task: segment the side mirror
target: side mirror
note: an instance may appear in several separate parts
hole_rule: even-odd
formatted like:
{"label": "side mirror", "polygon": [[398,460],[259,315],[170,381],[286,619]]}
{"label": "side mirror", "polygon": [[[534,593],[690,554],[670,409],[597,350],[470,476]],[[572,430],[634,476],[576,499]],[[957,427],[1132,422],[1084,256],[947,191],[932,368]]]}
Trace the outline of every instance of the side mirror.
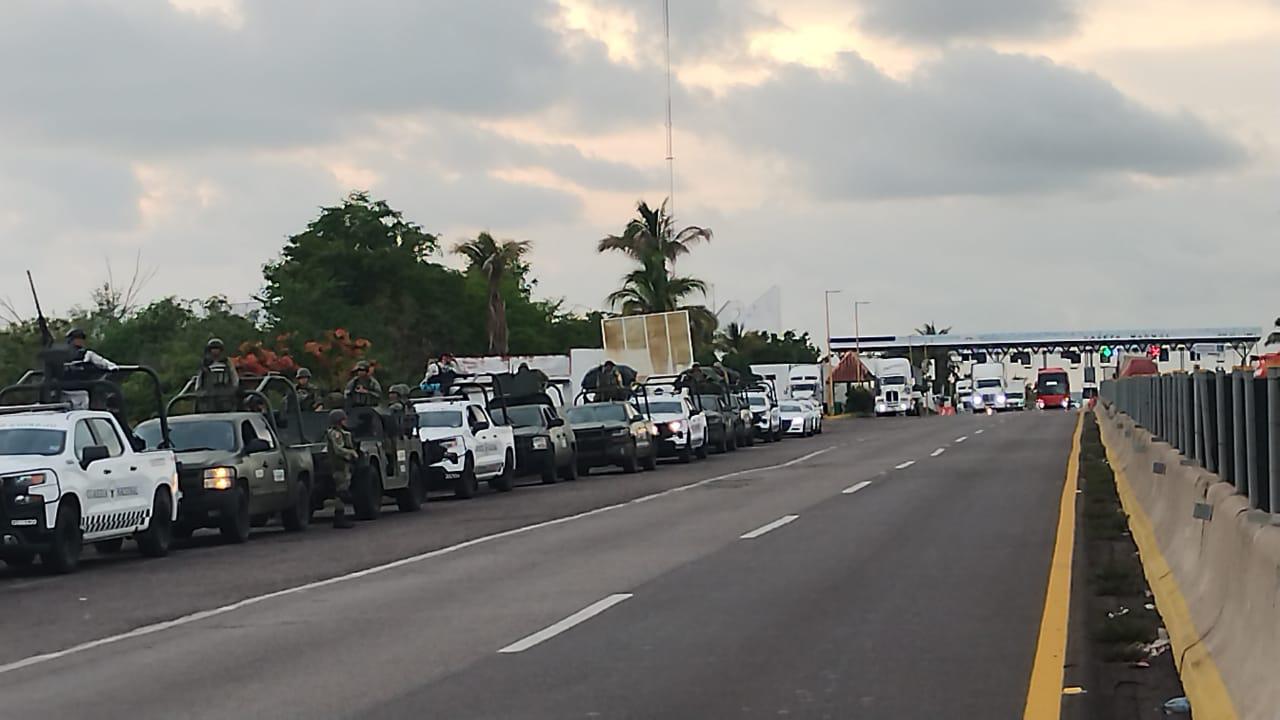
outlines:
{"label": "side mirror", "polygon": [[109,449],[105,446],[99,445],[86,446],[81,452],[81,459],[80,464],[82,469],[86,469],[92,464],[110,457]]}
{"label": "side mirror", "polygon": [[268,443],[260,438],[254,438],[246,442],[245,447],[245,452],[248,454],[254,454],[264,452],[271,449],[269,443]]}
{"label": "side mirror", "polygon": [[549,423],[549,427],[553,428],[557,428],[562,427],[566,424],[564,419],[559,417],[551,419]]}
{"label": "side mirror", "polygon": [[490,429],[491,426],[489,422],[485,421],[476,421],[473,426],[473,432],[478,432]]}

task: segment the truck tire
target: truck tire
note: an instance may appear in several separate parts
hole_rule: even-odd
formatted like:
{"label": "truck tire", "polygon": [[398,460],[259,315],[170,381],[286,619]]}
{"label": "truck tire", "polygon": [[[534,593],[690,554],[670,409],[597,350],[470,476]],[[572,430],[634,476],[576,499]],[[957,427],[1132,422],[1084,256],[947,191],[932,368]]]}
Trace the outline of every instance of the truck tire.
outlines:
{"label": "truck tire", "polygon": [[359,485],[358,491],[353,493],[353,503],[355,507],[355,516],[356,520],[369,521],[376,520],[381,516],[383,493],[383,487],[379,468],[371,463],[363,474],[363,480]]}
{"label": "truck tire", "polygon": [[515,460],[513,452],[507,451],[505,455],[502,474],[488,481],[489,486],[494,490],[498,492],[509,492],[514,488],[515,468]]}
{"label": "truck tire", "polygon": [[755,439],[754,430],[751,428],[749,426],[745,435],[745,439],[743,444],[747,447],[753,447],[755,443]]}
{"label": "truck tire", "polygon": [[687,464],[691,462],[693,458],[693,453],[687,444],[677,452],[677,461],[682,464]]}
{"label": "truck tire", "polygon": [[242,485],[237,485],[233,491],[232,512],[222,516],[219,520],[219,530],[224,543],[239,544],[246,542],[249,538],[251,530],[251,521],[249,511],[249,495],[247,489]]}
{"label": "truck tire", "polygon": [[312,508],[311,491],[309,479],[304,476],[295,484],[295,495],[293,505],[281,512],[281,521],[285,530],[289,532],[296,532],[305,531],[310,525],[313,512]]}
{"label": "truck tire", "polygon": [[455,481],[455,489],[454,494],[457,499],[470,499],[474,497],[478,491],[478,482],[475,470],[474,458],[469,452],[465,457],[463,470]]}
{"label": "truck tire", "polygon": [[657,446],[651,442],[650,445],[650,451],[643,462],[643,468],[647,471],[652,471],[657,469],[658,457],[658,453]]}
{"label": "truck tire", "polygon": [[420,465],[416,459],[411,459],[409,464],[408,485],[404,488],[396,491],[395,497],[398,508],[401,512],[417,512],[421,510],[426,499],[426,488],[425,479]]}
{"label": "truck tire", "polygon": [[113,539],[101,541],[94,543],[94,549],[99,554],[109,556],[119,554],[123,548],[124,538],[115,538]]}
{"label": "truck tire", "polygon": [[540,479],[543,484],[554,484],[559,482],[558,470],[554,453],[550,453],[545,459],[540,474]]}
{"label": "truck tire", "polygon": [[153,502],[153,508],[148,529],[136,535],[136,542],[141,553],[145,556],[151,558],[163,557],[168,555],[173,540],[172,501],[167,491],[162,490],[156,496]]}
{"label": "truck tire", "polygon": [[575,449],[571,449],[569,461],[561,471],[561,478],[566,481],[575,481],[579,478],[577,453]]}
{"label": "truck tire", "polygon": [[628,455],[624,459],[622,465],[623,471],[628,474],[633,474],[639,471],[639,464],[638,450],[634,440],[631,444]]}
{"label": "truck tire", "polygon": [[709,445],[708,438],[704,436],[704,441],[694,452],[697,458],[701,460],[707,458],[709,453]]}
{"label": "truck tire", "polygon": [[54,573],[67,574],[75,571],[79,565],[83,547],[79,508],[74,502],[64,501],[59,508],[55,522],[49,548],[40,555],[42,564]]}

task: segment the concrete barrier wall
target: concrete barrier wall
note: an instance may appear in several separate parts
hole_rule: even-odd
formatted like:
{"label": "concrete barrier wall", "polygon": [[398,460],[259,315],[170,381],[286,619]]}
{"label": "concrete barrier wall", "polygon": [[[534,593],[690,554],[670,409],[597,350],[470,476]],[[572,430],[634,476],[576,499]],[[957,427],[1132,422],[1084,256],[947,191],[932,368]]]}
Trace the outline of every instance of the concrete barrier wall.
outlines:
{"label": "concrete barrier wall", "polygon": [[[1183,683],[1198,720],[1235,717],[1262,720],[1280,719],[1280,527],[1271,526],[1268,514],[1249,510],[1247,501],[1228,484],[1199,467],[1182,464],[1182,456],[1168,444],[1156,441],[1108,402],[1099,407],[1098,420],[1148,578],[1170,635]],[[1212,507],[1212,519],[1196,519],[1197,505],[1202,513]],[[1155,463],[1163,463],[1164,473],[1156,472]]]}

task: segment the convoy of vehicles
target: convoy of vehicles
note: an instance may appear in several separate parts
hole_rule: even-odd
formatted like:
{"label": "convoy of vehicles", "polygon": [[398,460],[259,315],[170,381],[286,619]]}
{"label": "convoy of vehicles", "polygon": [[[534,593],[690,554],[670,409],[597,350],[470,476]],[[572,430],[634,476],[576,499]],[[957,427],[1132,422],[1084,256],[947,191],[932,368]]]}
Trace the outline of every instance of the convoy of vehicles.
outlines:
{"label": "convoy of vehicles", "polygon": [[[227,543],[246,543],[254,529],[276,521],[288,532],[303,532],[336,491],[324,438],[329,412],[304,408],[290,379],[280,374],[242,378],[233,402],[212,411],[192,382],[164,403],[158,377],[149,369],[128,367],[117,374],[147,374],[154,386],[155,412],[135,427],[127,424],[119,378],[101,378],[83,383],[43,383],[41,372],[28,372],[17,385],[0,391],[0,562],[21,568],[37,563],[61,573],[76,570],[86,543],[102,553],[116,553],[132,538],[144,555],[167,555],[172,541],[211,528]],[[531,393],[502,376],[455,384],[448,397],[411,397],[407,407],[347,406],[347,427],[359,451],[345,499],[354,506],[357,519],[375,520],[389,498],[405,513],[420,510],[430,490],[446,490],[463,499],[475,496],[482,481],[498,493],[512,490],[517,476],[534,475],[546,483],[575,479],[597,467],[617,466],[626,474],[655,469],[661,456],[685,463],[705,458],[713,447],[722,453],[789,435],[809,436],[822,431],[822,378],[816,366],[785,366],[782,383],[799,397],[779,393],[773,379],[710,390],[681,387],[676,377],[651,378],[625,401],[587,398],[568,408],[554,384]],[[116,401],[110,411],[77,409],[57,395],[64,390]]]}

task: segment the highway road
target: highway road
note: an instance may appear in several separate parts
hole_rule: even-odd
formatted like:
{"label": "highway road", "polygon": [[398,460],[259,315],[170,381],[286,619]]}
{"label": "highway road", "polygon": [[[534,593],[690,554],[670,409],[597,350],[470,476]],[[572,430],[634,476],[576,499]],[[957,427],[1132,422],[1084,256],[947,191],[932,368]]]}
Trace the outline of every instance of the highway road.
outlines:
{"label": "highway road", "polygon": [[246,546],[226,547],[201,536],[166,560],[143,560],[130,553],[89,562],[78,576],[0,573],[0,718],[514,718],[1016,718],[1022,715],[1043,608],[1074,415],[1031,412],[999,416],[828,422],[826,433],[639,475],[597,474],[579,481],[462,501],[433,501],[421,515],[388,515],[346,533],[319,526],[298,536],[264,528]]}

